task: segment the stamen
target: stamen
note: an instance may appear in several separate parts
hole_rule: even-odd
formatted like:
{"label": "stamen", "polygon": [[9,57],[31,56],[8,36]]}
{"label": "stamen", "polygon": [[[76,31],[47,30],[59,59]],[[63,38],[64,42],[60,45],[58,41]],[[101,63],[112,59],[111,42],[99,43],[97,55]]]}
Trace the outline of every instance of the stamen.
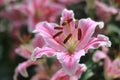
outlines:
{"label": "stamen", "polygon": [[65,26],[66,25],[66,21],[62,23],[62,26]]}
{"label": "stamen", "polygon": [[71,18],[62,23],[62,26],[66,25],[66,24],[71,22],[73,19]]}
{"label": "stamen", "polygon": [[72,35],[71,32],[65,39],[63,42],[64,44],[69,40]]}
{"label": "stamen", "polygon": [[64,28],[60,27],[54,27],[54,29],[58,30],[62,30]]}
{"label": "stamen", "polygon": [[62,31],[61,31],[57,33],[52,37],[54,38],[58,36],[64,32]]}
{"label": "stamen", "polygon": [[72,19],[68,19],[67,22],[69,23],[74,19],[70,18]]}
{"label": "stamen", "polygon": [[26,39],[23,41],[26,43],[31,39],[32,35],[28,35]]}
{"label": "stamen", "polygon": [[82,35],[82,32],[80,28],[78,28],[78,40],[80,40]]}

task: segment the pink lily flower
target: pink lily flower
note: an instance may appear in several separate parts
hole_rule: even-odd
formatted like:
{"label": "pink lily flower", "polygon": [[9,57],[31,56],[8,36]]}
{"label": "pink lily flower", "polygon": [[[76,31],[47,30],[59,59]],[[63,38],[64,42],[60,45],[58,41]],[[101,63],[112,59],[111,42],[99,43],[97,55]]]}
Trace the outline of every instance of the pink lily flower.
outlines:
{"label": "pink lily flower", "polygon": [[33,52],[34,48],[39,47],[40,47],[40,48],[44,46],[45,43],[42,37],[43,36],[37,35],[35,35],[35,36],[31,41],[29,44],[23,44],[16,48],[15,51],[18,55],[24,58],[29,59],[31,57],[32,53],[32,50]]}
{"label": "pink lily flower", "polygon": [[[18,35],[20,35],[20,31],[24,24],[25,26],[27,21],[27,16],[22,12],[19,10],[21,8],[19,7],[23,5],[18,4],[14,5],[16,4],[12,4],[7,6],[6,5],[6,10],[0,12],[0,17],[5,18],[10,21],[9,28],[9,30],[8,28],[11,37],[18,43],[20,42],[18,38]],[[9,0],[11,1],[13,1],[13,0]],[[8,0],[6,0],[8,1],[10,1]]]}
{"label": "pink lily flower", "polygon": [[[25,43],[21,45],[17,48],[15,50],[16,53],[22,57],[29,60],[25,61],[19,64],[15,70],[14,77],[13,76],[14,80],[17,80],[17,75],[18,77],[19,73],[24,77],[28,77],[28,74],[26,69],[32,65],[37,65],[37,67],[43,67],[43,65],[38,61],[34,61],[34,62],[30,60],[29,61],[30,56],[31,58],[32,52],[34,48],[40,46],[38,47],[43,47],[44,46],[44,42],[43,38],[39,35],[35,35],[35,36],[29,43],[29,44],[26,43],[25,45]],[[39,69],[42,70],[44,69]]]}
{"label": "pink lily flower", "polygon": [[[35,62],[33,61],[28,60],[28,61],[23,62],[19,64],[15,70],[15,72],[13,78],[15,80],[17,80],[17,75],[18,77],[19,73],[23,76],[26,77],[28,77],[28,74],[26,70],[29,66],[34,65],[38,65],[38,62],[36,60]],[[40,63],[39,64],[40,66]]]}
{"label": "pink lily flower", "polygon": [[[108,22],[112,17],[114,15],[118,13],[118,10],[114,7],[109,6],[97,0],[95,1],[96,9],[96,14],[99,19],[105,21],[103,22]],[[104,15],[101,15],[102,14]]]}
{"label": "pink lily flower", "polygon": [[22,4],[15,4],[17,5],[13,4],[15,5],[11,4],[13,5],[9,5],[9,7],[7,7],[6,11],[1,11],[0,13],[0,17],[3,17],[11,21],[12,21],[12,26],[18,28],[19,28],[24,24],[26,24],[26,21],[27,17],[24,13],[20,11],[22,5],[23,6]]}
{"label": "pink lily flower", "polygon": [[75,20],[73,11],[71,10],[64,9],[62,15],[60,25],[54,24],[56,23],[41,22],[37,24],[36,28],[33,32],[37,33],[43,37],[45,41],[46,45],[46,47],[39,48],[38,46],[36,49],[34,49],[31,59],[36,60],[36,58],[39,58],[45,55],[49,57],[51,57],[55,55],[57,56],[57,58],[62,65],[62,66],[64,70],[68,75],[72,75],[75,74],[75,73],[78,68],[79,63],[81,56],[85,55],[85,54],[88,50],[89,49],[93,49],[98,48],[98,47],[103,45],[108,46],[112,45],[111,44],[108,38],[108,37],[101,35],[96,36],[98,37],[93,36],[96,26],[100,26],[98,27],[103,28],[103,22],[96,22],[90,19],[91,18],[83,19],[78,20],[80,21]]}
{"label": "pink lily flower", "polygon": [[93,61],[97,62],[101,60],[102,59],[104,59],[104,76],[106,80],[112,80],[118,78],[120,78],[120,59],[118,58],[113,59],[115,60],[111,60],[108,55],[107,56],[108,51],[106,47],[105,48],[104,46],[102,51],[96,51],[94,55],[93,56]]}
{"label": "pink lily flower", "polygon": [[29,59],[31,55],[31,50],[33,50],[33,47],[31,45],[23,44],[25,45],[21,45],[15,49],[15,52],[20,56],[26,59]]}
{"label": "pink lily flower", "polygon": [[[119,78],[120,80],[120,59],[118,58],[116,58],[113,62],[112,60],[111,68],[112,66],[111,74],[112,72],[112,76],[115,80],[115,78]],[[108,73],[109,75],[109,72]],[[110,76],[111,76],[111,75],[110,74]]]}
{"label": "pink lily flower", "polygon": [[108,50],[109,49],[104,46],[102,46],[102,51],[98,50],[94,53],[93,58],[94,63],[95,62],[99,62],[101,59],[105,59],[107,56]]}
{"label": "pink lily flower", "polygon": [[46,20],[51,22],[55,22],[59,16],[61,12],[64,7],[56,3],[51,2],[53,1],[47,0],[27,0],[25,5],[20,7],[22,8],[22,12],[24,12],[27,16],[28,14],[28,22],[29,30],[32,31],[35,27],[35,26],[39,21],[43,21]]}
{"label": "pink lily flower", "polygon": [[82,73],[86,71],[87,68],[86,67],[84,64],[79,64],[79,66],[77,70],[74,75],[70,76],[69,75],[65,73],[63,69],[61,69],[54,74],[51,80],[78,80],[81,76]]}

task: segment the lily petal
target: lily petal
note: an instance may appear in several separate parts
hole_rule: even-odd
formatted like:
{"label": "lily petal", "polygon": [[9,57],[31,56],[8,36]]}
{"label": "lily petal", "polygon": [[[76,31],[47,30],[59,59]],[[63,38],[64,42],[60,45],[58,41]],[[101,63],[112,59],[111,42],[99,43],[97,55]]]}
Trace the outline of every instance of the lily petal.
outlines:
{"label": "lily petal", "polygon": [[113,70],[112,73],[114,76],[114,78],[120,78],[120,67],[119,69],[120,63],[120,59],[118,58],[116,59],[112,62],[112,66],[111,64]]}
{"label": "lily petal", "polygon": [[28,49],[24,46],[26,45],[23,45],[19,46],[19,47],[15,49],[15,52],[22,57],[27,59],[30,58],[31,55],[31,51],[27,50]]}
{"label": "lily petal", "polygon": [[[53,26],[54,25],[50,25],[52,24],[45,21],[44,21],[42,22],[41,22],[37,24],[35,30],[33,30],[33,33],[38,33],[44,36],[45,37],[50,37],[48,38],[52,37],[53,34],[51,33],[55,33],[54,29],[55,25]],[[57,25],[57,24],[56,23],[56,25]]]}
{"label": "lily petal", "polygon": [[55,48],[53,49],[57,50],[64,50],[64,47],[59,44],[53,37],[53,34],[54,36],[57,32],[54,30],[54,26],[55,27],[59,25],[53,23],[49,23],[45,21],[45,22],[38,23],[36,26],[36,29],[32,32],[40,34],[43,38],[46,38],[44,39],[46,43],[49,47]]}
{"label": "lily petal", "polygon": [[111,45],[111,41],[110,43],[109,38],[103,35],[98,35],[97,38],[92,38],[84,48],[86,52],[88,49],[93,49],[97,48],[101,46],[105,46],[110,47]]}
{"label": "lily petal", "polygon": [[17,80],[17,77],[19,73],[23,76],[26,77],[28,77],[28,74],[26,70],[27,68],[28,67],[32,65],[39,64],[36,62],[32,61],[28,60],[28,61],[23,62],[19,64],[15,70],[15,73],[13,77],[14,80]]}
{"label": "lily petal", "polygon": [[56,55],[56,51],[54,49],[47,47],[42,48],[36,47],[38,48],[35,48],[31,57],[32,60],[37,60],[35,59],[40,58],[44,55],[48,56],[46,57],[51,57],[55,55]]}
{"label": "lily petal", "polygon": [[101,59],[105,59],[106,57],[106,53],[105,53],[101,51],[96,51],[93,56],[93,61],[96,62],[100,61]]}
{"label": "lily petal", "polygon": [[81,76],[82,73],[86,71],[87,68],[86,68],[85,64],[79,64],[78,67],[77,71],[75,72],[76,73],[70,76],[67,74],[66,73],[63,68],[56,72],[53,76],[51,80],[78,80]]}
{"label": "lily petal", "polygon": [[38,35],[36,34],[32,41],[32,44],[34,48],[36,47],[40,47],[40,48],[44,46],[45,44],[45,42],[42,36],[40,35]]}
{"label": "lily petal", "polygon": [[[86,65],[84,64],[79,64],[78,69],[75,74],[76,77],[79,78],[81,77],[82,73],[86,71],[87,69]],[[72,78],[72,80],[73,80],[73,79]]]}
{"label": "lily petal", "polygon": [[[66,33],[68,33],[68,26],[70,27],[71,32],[73,32],[75,28],[75,20],[73,11],[71,10],[64,9],[62,13],[62,15],[60,25],[63,26],[65,34]],[[66,28],[66,22],[69,23],[69,24]]]}
{"label": "lily petal", "polygon": [[81,38],[80,43],[78,47],[80,49],[84,48],[84,46],[88,43],[92,36],[95,31],[95,29],[97,26],[97,25],[101,28],[105,27],[104,26],[104,23],[102,22],[96,22],[89,18],[85,19],[80,19],[78,23],[78,28],[82,29],[81,30]]}
{"label": "lily petal", "polygon": [[57,71],[53,76],[51,80],[69,80],[69,76],[65,73],[63,69],[61,69]]}
{"label": "lily petal", "polygon": [[77,70],[79,61],[81,56],[85,55],[85,54],[84,50],[80,50],[79,52],[76,52],[72,55],[67,54],[69,53],[63,53],[65,52],[61,53],[63,52],[57,54],[57,58],[60,62],[61,63],[64,70],[68,75],[73,75],[76,71]]}
{"label": "lily petal", "polygon": [[62,23],[68,20],[69,19],[74,19],[75,21],[74,16],[74,14],[72,10],[70,10],[64,9],[62,13],[61,22],[61,26],[62,24]]}

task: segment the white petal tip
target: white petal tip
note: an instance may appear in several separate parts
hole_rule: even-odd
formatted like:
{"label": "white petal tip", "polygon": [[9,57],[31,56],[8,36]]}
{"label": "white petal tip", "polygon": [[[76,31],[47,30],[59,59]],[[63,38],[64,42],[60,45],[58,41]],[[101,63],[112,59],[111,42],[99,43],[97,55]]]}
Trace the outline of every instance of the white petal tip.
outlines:
{"label": "white petal tip", "polygon": [[36,29],[31,32],[33,33],[37,33],[38,31]]}
{"label": "white petal tip", "polygon": [[99,27],[101,30],[104,26],[104,22],[98,22]]}

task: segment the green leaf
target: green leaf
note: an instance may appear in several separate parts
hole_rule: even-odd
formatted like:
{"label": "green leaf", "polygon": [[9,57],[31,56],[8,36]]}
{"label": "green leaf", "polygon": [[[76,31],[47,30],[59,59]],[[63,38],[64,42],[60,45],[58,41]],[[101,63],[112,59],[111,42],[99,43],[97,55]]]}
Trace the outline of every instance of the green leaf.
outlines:
{"label": "green leaf", "polygon": [[119,34],[120,36],[120,29],[118,28],[119,27],[113,24],[109,24],[108,27],[108,28],[110,31],[111,32],[115,32]]}

